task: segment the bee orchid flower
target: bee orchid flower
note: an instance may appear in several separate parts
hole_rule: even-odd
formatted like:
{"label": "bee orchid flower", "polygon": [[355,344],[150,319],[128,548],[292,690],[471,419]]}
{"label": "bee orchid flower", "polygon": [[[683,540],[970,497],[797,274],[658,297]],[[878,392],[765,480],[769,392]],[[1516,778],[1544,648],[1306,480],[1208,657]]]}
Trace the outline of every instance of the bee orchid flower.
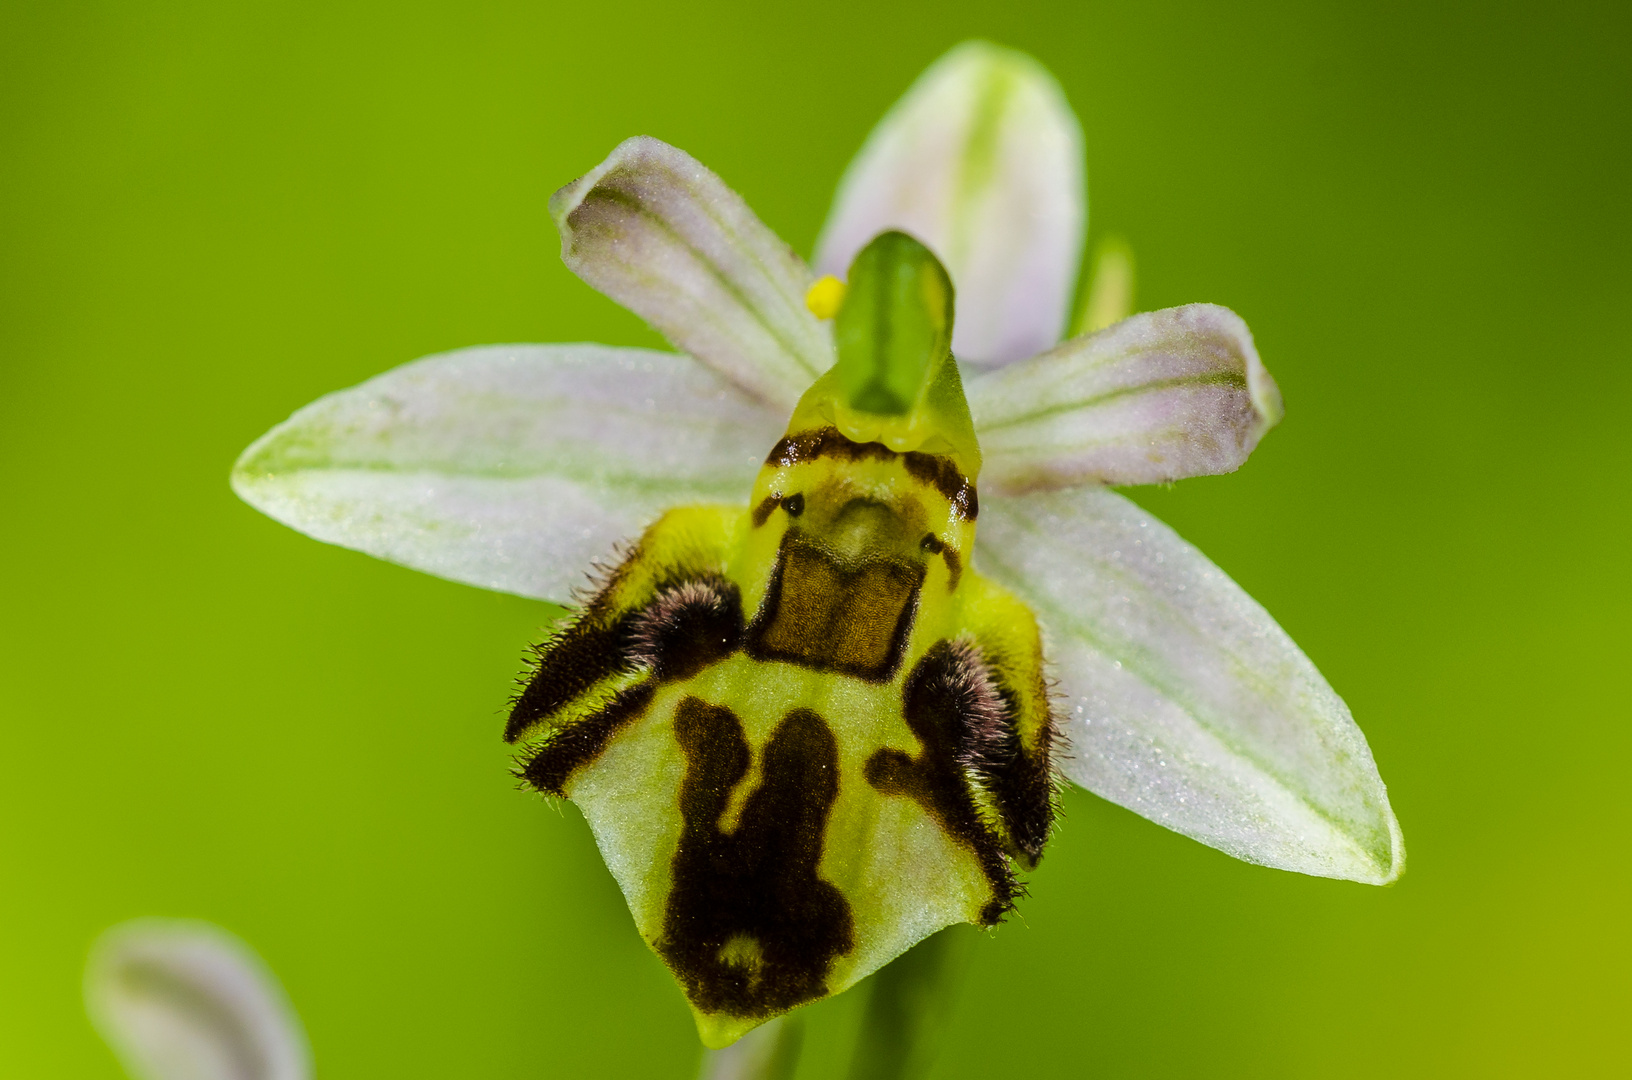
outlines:
{"label": "bee orchid flower", "polygon": [[[581,600],[539,651],[506,728],[526,783],[579,804],[644,936],[681,982],[707,1045],[724,1046],[764,1020],[852,985],[944,925],[999,921],[1049,837],[1057,776],[1247,862],[1382,885],[1402,872],[1403,841],[1367,743],[1343,702],[1269,614],[1201,553],[1113,488],[1236,470],[1281,416],[1280,396],[1239,316],[1208,303],[1139,314],[1063,342],[1086,217],[1079,128],[1055,81],[1028,56],[973,42],[938,60],[879,124],[844,177],[811,268],[719,178],[679,148],[635,137],[549,201],[569,268],[660,331],[677,352],[580,344],[484,346],[428,357],[311,403],[245,450],[232,485],[250,505],[311,536],[461,582],[550,601]],[[576,592],[598,561],[606,566],[589,592]]]}
{"label": "bee orchid flower", "polygon": [[85,974],[85,1001],[90,1018],[134,1080],[311,1080],[311,1060],[303,1028],[275,976],[244,942],[213,924],[193,920],[139,919],[109,929],[94,944]]}

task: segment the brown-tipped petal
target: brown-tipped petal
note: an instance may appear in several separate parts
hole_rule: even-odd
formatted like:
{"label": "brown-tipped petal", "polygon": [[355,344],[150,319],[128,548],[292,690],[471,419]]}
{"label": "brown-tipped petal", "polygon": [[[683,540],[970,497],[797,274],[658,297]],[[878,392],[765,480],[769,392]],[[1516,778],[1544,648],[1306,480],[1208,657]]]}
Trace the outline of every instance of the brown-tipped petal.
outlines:
{"label": "brown-tipped petal", "polygon": [[586,282],[644,318],[665,337],[767,404],[790,411],[800,395],[833,362],[830,332],[807,308],[804,296],[815,278],[801,259],[754,215],[743,199],[693,157],[652,137],[626,139],[598,168],[554,194],[549,208],[562,236],[562,260]]}
{"label": "brown-tipped petal", "polygon": [[1229,309],[1209,304],[1195,304],[1132,316],[1101,331],[1070,340],[1041,355],[967,381],[968,396],[985,459],[982,492],[1013,493],[1097,484],[1128,485],[1166,482],[1192,476],[1230,472],[1239,467],[1282,414],[1280,392],[1258,357],[1246,324]]}

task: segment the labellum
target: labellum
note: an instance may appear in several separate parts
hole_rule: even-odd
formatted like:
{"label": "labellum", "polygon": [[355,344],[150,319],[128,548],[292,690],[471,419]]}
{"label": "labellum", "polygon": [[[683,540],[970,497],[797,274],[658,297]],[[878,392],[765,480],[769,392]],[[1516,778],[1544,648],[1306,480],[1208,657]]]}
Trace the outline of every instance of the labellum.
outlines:
{"label": "labellum", "polygon": [[812,310],[833,311],[837,363],[806,391],[742,504],[674,507],[649,527],[566,625],[543,645],[510,716],[505,738],[519,747],[518,772],[538,792],[572,799],[582,809],[647,941],[683,986],[706,1044],[723,1047],[760,1022],[854,984],[939,928],[958,922],[994,925],[1014,906],[1017,870],[1034,867],[1050,831],[1056,792],[1049,754],[1054,736],[1037,625],[1029,609],[970,565],[978,516],[979,448],[952,350],[953,286],[939,261],[913,237],[883,232],[854,258],[845,288],[826,278],[812,290]]}

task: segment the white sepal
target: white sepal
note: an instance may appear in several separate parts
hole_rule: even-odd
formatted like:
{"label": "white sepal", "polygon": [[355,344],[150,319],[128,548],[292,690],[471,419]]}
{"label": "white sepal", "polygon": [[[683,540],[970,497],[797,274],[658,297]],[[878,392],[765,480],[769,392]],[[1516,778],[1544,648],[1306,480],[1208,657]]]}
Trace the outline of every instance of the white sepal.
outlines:
{"label": "white sepal", "polygon": [[677,347],[703,361],[764,402],[789,411],[807,387],[833,363],[830,329],[806,308],[805,295],[814,278],[808,267],[721,179],[689,155],[652,137],[635,137],[620,144],[599,167],[552,195],[549,209],[561,233],[563,262],[589,284],[644,318]]}
{"label": "white sepal", "polygon": [[105,933],[94,948],[86,973],[86,1004],[95,1026],[112,1046],[128,1072],[138,1080],[305,1080],[311,1075],[309,1053],[301,1026],[273,975],[244,943],[212,924],[180,920],[143,919],[120,925]]}
{"label": "white sepal", "polygon": [[1058,685],[1057,707],[1070,745],[1062,769],[1076,783],[1149,819],[1249,862],[1316,875],[1385,885],[1398,877],[1404,866],[1403,841],[1369,747],[1342,700],[1270,615],[1206,557],[1137,505],[1112,491],[1086,489],[983,499],[976,567],[1022,596],[1038,614]]}
{"label": "white sepal", "polygon": [[1235,470],[1282,415],[1280,392],[1258,357],[1246,324],[1229,309],[1209,304],[1196,304],[1133,316],[1096,333],[1072,339],[1039,356],[969,379],[966,387],[984,458],[981,491],[997,494],[1094,484],[1148,484]]}
{"label": "white sepal", "polygon": [[929,68],[873,131],[844,176],[818,246],[817,271],[842,277],[855,254],[879,232],[894,228],[910,233],[931,248],[948,268],[958,293],[953,348],[958,358],[979,363],[1008,363],[1050,347],[1065,330],[1086,219],[1081,134],[1076,119],[1052,75],[1027,55],[979,41],[959,45]]}
{"label": "white sepal", "polygon": [[784,420],[721,377],[685,355],[589,344],[485,346],[423,358],[312,403],[250,445],[233,468],[232,487],[251,506],[308,535],[453,580],[541,599],[566,601],[598,561],[674,504],[744,500],[764,455],[780,435]]}

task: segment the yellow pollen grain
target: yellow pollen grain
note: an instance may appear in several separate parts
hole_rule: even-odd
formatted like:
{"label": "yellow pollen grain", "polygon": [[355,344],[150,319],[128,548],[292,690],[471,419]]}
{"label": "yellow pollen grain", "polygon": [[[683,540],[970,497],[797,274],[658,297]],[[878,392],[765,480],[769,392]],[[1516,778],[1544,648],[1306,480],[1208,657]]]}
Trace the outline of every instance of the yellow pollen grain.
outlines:
{"label": "yellow pollen grain", "polygon": [[841,306],[847,290],[846,284],[832,275],[826,275],[814,282],[806,293],[805,302],[808,309],[819,319],[826,320],[835,317]]}

